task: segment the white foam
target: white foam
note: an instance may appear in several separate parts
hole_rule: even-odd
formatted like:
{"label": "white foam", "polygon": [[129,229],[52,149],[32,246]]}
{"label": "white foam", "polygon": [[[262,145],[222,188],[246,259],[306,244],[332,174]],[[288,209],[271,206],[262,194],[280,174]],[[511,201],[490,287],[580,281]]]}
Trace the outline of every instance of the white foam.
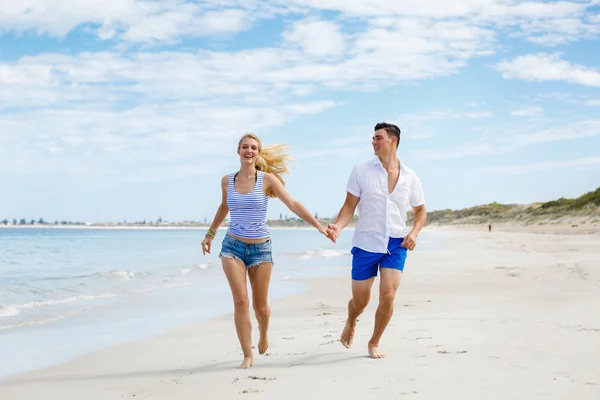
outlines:
{"label": "white foam", "polygon": [[351,254],[350,252],[346,251],[335,250],[329,249],[319,249],[319,250],[300,253],[301,254],[299,258],[303,260],[307,260],[313,258],[313,256],[322,257],[337,257]]}
{"label": "white foam", "polygon": [[0,317],[9,317],[14,316],[20,314],[20,312],[16,307],[12,306],[0,306]]}
{"label": "white foam", "polygon": [[60,304],[64,304],[82,301],[101,299],[114,297],[117,295],[113,293],[107,293],[99,295],[91,296],[93,295],[81,296],[76,296],[60,299],[56,299],[41,301],[36,301],[22,304],[18,305],[8,306],[13,307],[18,310],[23,309],[28,309],[38,307],[48,306]]}
{"label": "white foam", "polygon": [[322,249],[317,252],[318,255],[325,257],[336,257],[351,254],[347,251],[332,250],[326,249]]}
{"label": "white foam", "polygon": [[118,270],[113,270],[103,274],[106,276],[111,279],[122,280],[130,280],[135,278],[135,274],[134,272]]}
{"label": "white foam", "polygon": [[0,325],[0,330],[4,330],[14,328],[30,326],[42,324],[61,320],[67,318],[87,309],[83,308],[82,309],[78,309],[71,312],[43,318],[37,320],[27,321],[21,321],[10,324],[4,325]]}

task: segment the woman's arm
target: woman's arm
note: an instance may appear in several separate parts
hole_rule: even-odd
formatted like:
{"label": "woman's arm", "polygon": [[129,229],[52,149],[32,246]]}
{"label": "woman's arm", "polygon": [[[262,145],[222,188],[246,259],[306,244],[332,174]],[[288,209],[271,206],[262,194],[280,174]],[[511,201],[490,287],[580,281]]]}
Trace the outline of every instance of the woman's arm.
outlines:
{"label": "woman's arm", "polygon": [[287,191],[282,183],[273,175],[265,172],[264,180],[265,184],[263,189],[266,193],[270,188],[276,196],[287,206],[289,210],[314,227],[322,234],[326,235],[326,232],[324,228],[319,222],[300,202],[292,197]]}
{"label": "woman's arm", "polygon": [[[224,176],[221,181],[222,197],[222,201],[218,208],[210,228],[212,231],[216,232],[227,216],[229,212],[229,209],[227,205],[227,198],[228,176]],[[207,236],[202,242],[202,246],[203,254],[210,253],[211,245],[214,238]]]}

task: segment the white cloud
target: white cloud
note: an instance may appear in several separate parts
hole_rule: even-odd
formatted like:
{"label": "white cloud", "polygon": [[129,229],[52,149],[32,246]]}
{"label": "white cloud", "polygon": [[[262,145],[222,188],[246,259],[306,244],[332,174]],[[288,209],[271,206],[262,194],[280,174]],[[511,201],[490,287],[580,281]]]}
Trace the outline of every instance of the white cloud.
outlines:
{"label": "white cloud", "polygon": [[338,11],[352,17],[379,16],[387,17],[399,16],[445,18],[456,17],[473,17],[477,16],[490,18],[543,18],[578,15],[591,5],[572,1],[561,1],[554,3],[547,3],[528,1],[480,0],[447,1],[429,0],[414,1],[408,0],[372,0],[368,2],[361,0],[324,0],[317,2],[313,0],[277,0],[281,4],[292,4],[324,10]]}
{"label": "white cloud", "polygon": [[[219,156],[234,153],[236,141],[245,131],[261,132],[269,128],[277,127],[302,115],[319,112],[336,103],[323,101],[313,104],[309,103],[281,109],[274,105],[266,106],[235,105],[219,106],[198,102],[177,102],[166,105],[146,105],[123,111],[76,110],[56,109],[23,111],[0,116],[0,124],[10,140],[3,140],[3,145],[0,149],[0,170],[16,174],[34,174],[53,171],[77,175],[89,174],[90,179],[127,177],[146,180],[180,177],[183,171],[193,171],[219,160]],[[186,168],[192,159],[196,168]]]}
{"label": "white cloud", "polygon": [[513,36],[526,37],[528,41],[539,45],[550,46],[554,46],[583,39],[592,39],[600,34],[600,28],[598,24],[592,21],[589,15],[575,15],[555,18],[534,19],[522,22],[520,26],[521,31]]}
{"label": "white cloud", "polygon": [[[78,28],[93,32],[103,40],[116,38],[143,43],[172,42],[186,36],[198,36],[232,34],[248,29],[254,22],[279,15],[306,15],[323,10],[339,13],[345,17],[356,18],[379,27],[392,28],[399,19],[444,22],[463,25],[467,29],[474,27],[485,29],[498,26],[538,44],[553,45],[586,38],[593,38],[599,34],[597,20],[593,2],[571,1],[549,2],[520,0],[470,0],[454,1],[424,0],[416,2],[412,0],[325,0],[318,2],[311,0],[205,0],[198,2],[178,0],[23,0],[16,2],[4,1],[0,18],[0,31],[33,32],[61,37]],[[316,42],[309,37],[316,32],[304,31],[297,34],[308,43],[308,50],[323,54],[327,48],[338,49],[343,46],[343,39],[334,25],[314,25],[320,32],[329,33]]]}
{"label": "white cloud", "polygon": [[522,116],[526,117],[537,116],[543,114],[543,110],[541,107],[537,106],[532,106],[528,107],[525,107],[511,112],[511,115],[516,116]]}
{"label": "white cloud", "polygon": [[595,69],[568,62],[570,61],[563,60],[559,54],[538,53],[529,55],[520,56],[510,61],[502,61],[495,66],[496,70],[502,73],[502,76],[507,79],[518,79],[541,82],[544,81],[564,81],[592,87],[600,87],[600,72]]}
{"label": "white cloud", "polygon": [[554,125],[546,129],[541,129],[535,132],[522,134],[511,137],[504,141],[515,148],[535,144],[553,142],[567,140],[587,138],[600,135],[600,120],[584,120],[573,123],[568,123],[562,126]]}
{"label": "white cloud", "polygon": [[96,33],[101,40],[119,38],[125,41],[151,43],[176,41],[185,36],[201,36],[231,34],[247,30],[254,18],[266,18],[273,15],[270,11],[257,12],[252,10],[252,2],[245,8],[239,8],[239,4],[230,2],[230,8],[223,8],[227,5],[217,0],[192,3],[181,0],[151,1],[129,0],[88,0],[84,1],[72,0],[26,0],[17,2],[7,2],[0,17],[0,31],[12,31],[21,32],[34,31],[38,34],[46,34],[61,37],[74,30],[85,26],[86,30]]}
{"label": "white cloud", "polygon": [[[590,119],[572,122],[557,120],[551,120],[546,123],[547,127],[527,127],[519,125],[499,127],[495,129],[491,129],[484,133],[481,139],[438,150],[422,150],[416,152],[419,157],[425,159],[454,159],[458,158],[510,153],[530,145],[588,138],[600,135],[600,119]],[[505,134],[512,131],[510,135]]]}
{"label": "white cloud", "polygon": [[146,18],[133,25],[120,36],[123,40],[131,42],[144,42],[148,43],[176,41],[184,36],[209,36],[233,34],[247,30],[251,23],[251,18],[245,10],[233,9],[218,11],[208,11],[199,15],[195,13],[194,6],[188,4],[181,6],[176,10],[166,12],[162,14]]}
{"label": "white cloud", "polygon": [[284,107],[288,110],[298,114],[317,114],[325,111],[340,104],[333,101],[328,101],[324,100],[326,101],[321,101],[310,103],[291,104]]}
{"label": "white cloud", "polygon": [[544,162],[532,164],[518,165],[499,166],[491,168],[491,171],[499,173],[517,174],[531,173],[560,168],[566,168],[570,169],[579,168],[600,167],[600,157],[590,157],[588,158],[583,158],[571,160],[557,161]]}
{"label": "white cloud", "polygon": [[593,107],[600,107],[600,99],[590,99],[585,102],[585,105]]}
{"label": "white cloud", "polygon": [[[265,130],[285,124],[304,115],[324,112],[341,104],[322,91],[369,91],[458,73],[474,59],[494,53],[499,45],[498,34],[504,30],[520,32],[526,37],[562,30],[564,21],[581,22],[569,32],[570,41],[594,33],[581,27],[590,21],[586,4],[567,0],[552,4],[509,0],[465,0],[460,2],[375,0],[370,2],[354,0],[309,0],[275,1],[209,0],[194,2],[179,0],[152,1],[126,0],[24,0],[4,3],[0,21],[0,32],[34,33],[61,37],[78,29],[119,45],[139,43],[153,45],[169,44],[191,37],[234,34],[251,28],[259,20],[281,14],[290,15],[279,46],[236,50],[211,51],[204,49],[160,51],[121,51],[122,47],[100,52],[36,54],[0,64],[0,120],[3,143],[0,153],[0,169],[32,174],[45,168],[62,172],[116,175],[125,171],[137,179],[158,179],[197,171],[186,166],[189,160],[206,159],[219,154],[246,129]],[[446,109],[400,119],[403,133],[412,138],[427,138],[436,132],[429,122],[490,117],[491,111],[483,109],[458,110]],[[549,56],[541,60],[559,73],[542,75],[593,85],[598,72]],[[447,154],[510,149],[507,143],[497,147],[478,143]],[[337,23],[315,19],[315,9],[338,12]],[[508,68],[523,60],[518,58],[505,65],[503,73],[522,76]],[[144,167],[156,161],[160,167],[144,172]],[[345,147],[336,154],[348,154]],[[217,131],[221,142],[214,140]]]}
{"label": "white cloud", "polygon": [[311,20],[302,20],[297,22],[292,25],[291,29],[284,33],[283,37],[289,43],[293,45],[298,45],[306,53],[310,55],[323,57],[330,56],[339,56],[344,52],[345,46],[345,40],[341,30],[340,26],[332,22],[320,20]]}

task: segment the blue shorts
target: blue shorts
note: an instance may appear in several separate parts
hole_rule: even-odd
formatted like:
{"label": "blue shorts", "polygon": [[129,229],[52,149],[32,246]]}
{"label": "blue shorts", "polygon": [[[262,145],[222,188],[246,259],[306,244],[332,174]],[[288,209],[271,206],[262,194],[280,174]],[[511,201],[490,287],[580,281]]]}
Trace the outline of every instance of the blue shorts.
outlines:
{"label": "blue shorts", "polygon": [[404,238],[389,238],[388,245],[388,253],[375,253],[366,251],[354,246],[351,252],[353,256],[352,261],[352,280],[366,280],[377,276],[379,268],[392,268],[403,272],[408,249],[401,247]]}
{"label": "blue shorts", "polygon": [[234,238],[226,234],[223,241],[219,258],[234,258],[243,262],[247,268],[253,267],[263,263],[273,263],[271,241],[270,239],[264,242],[254,244],[250,244]]}

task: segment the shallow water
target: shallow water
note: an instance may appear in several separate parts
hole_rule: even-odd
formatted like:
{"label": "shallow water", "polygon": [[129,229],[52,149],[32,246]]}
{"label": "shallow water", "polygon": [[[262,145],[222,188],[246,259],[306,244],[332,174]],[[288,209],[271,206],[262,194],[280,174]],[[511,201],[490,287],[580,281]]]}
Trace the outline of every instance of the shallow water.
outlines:
{"label": "shallow water", "polygon": [[[137,340],[177,327],[232,312],[230,292],[218,259],[222,234],[215,240],[211,255],[203,256],[200,245],[204,230],[137,229],[37,229],[1,228],[0,233],[0,354],[11,363],[0,363],[0,377],[58,363],[82,354],[126,341]],[[352,230],[345,230],[335,245],[314,230],[300,229],[271,229],[275,264],[270,292],[271,299],[298,293],[306,288],[296,278],[344,274],[350,271]],[[439,247],[439,240],[431,234],[422,234],[419,245],[420,251]]]}

